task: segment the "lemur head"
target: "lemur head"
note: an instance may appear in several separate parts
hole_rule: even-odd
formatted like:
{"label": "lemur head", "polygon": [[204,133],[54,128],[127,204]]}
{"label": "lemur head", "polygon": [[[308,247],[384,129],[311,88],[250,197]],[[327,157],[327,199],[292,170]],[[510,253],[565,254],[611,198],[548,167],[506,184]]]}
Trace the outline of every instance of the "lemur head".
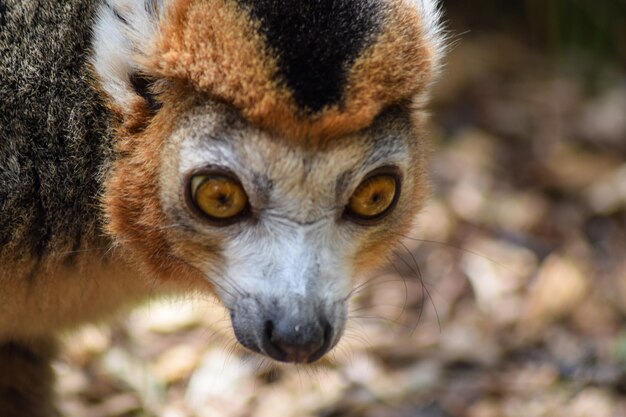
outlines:
{"label": "lemur head", "polygon": [[409,227],[425,196],[423,105],[438,69],[443,47],[436,0],[111,0],[101,9],[95,31],[93,63],[99,84],[119,121],[116,160],[109,175],[103,200],[110,234],[160,282],[195,286],[209,284],[230,312],[235,335],[245,347],[284,362],[313,362],[338,343],[346,320],[346,307],[355,274],[383,263],[391,247]]}

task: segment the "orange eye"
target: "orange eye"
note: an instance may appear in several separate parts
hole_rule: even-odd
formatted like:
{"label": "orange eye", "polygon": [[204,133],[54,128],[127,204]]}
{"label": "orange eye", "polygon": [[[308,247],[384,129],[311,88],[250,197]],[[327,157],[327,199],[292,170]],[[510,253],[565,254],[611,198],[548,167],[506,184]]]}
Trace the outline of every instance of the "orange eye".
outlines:
{"label": "orange eye", "polygon": [[226,176],[214,175],[198,175],[191,178],[191,196],[196,206],[204,213],[208,216],[217,220],[227,220],[235,217],[243,213],[248,207],[248,198],[241,184],[235,180]]}
{"label": "orange eye", "polygon": [[376,218],[386,213],[392,206],[396,200],[398,188],[398,181],[395,176],[382,174],[365,179],[357,188],[348,203],[347,209],[347,213],[359,219],[367,220]]}

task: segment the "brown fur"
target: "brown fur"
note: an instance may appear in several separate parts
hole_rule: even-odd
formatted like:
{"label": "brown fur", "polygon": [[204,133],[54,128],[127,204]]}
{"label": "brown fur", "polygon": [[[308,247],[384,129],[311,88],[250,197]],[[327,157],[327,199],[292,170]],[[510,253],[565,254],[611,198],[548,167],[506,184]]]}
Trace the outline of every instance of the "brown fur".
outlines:
{"label": "brown fur", "polygon": [[246,118],[258,126],[288,138],[316,146],[316,142],[337,138],[369,126],[377,115],[388,106],[406,101],[426,88],[432,77],[432,48],[422,42],[420,17],[416,10],[402,6],[398,0],[391,2],[384,18],[384,29],[371,46],[364,51],[350,69],[344,104],[331,106],[314,115],[303,114],[295,104],[292,94],[279,79],[276,60],[265,44],[256,22],[232,0],[218,0],[208,3],[198,0],[181,0],[170,10],[153,58],[143,64],[156,75],[183,81],[215,98],[226,102],[239,109]]}
{"label": "brown fur", "polygon": [[52,389],[54,377],[50,362],[55,352],[54,342],[49,339],[31,339],[22,341],[0,342],[0,400],[0,416],[7,417],[53,417],[57,415],[54,405],[54,397]]}
{"label": "brown fur", "polygon": [[3,290],[0,296],[0,340],[23,339],[42,337],[52,331],[68,329],[86,321],[94,321],[109,317],[121,307],[129,305],[153,292],[159,292],[161,288],[141,274],[126,260],[124,252],[111,249],[106,245],[100,248],[87,248],[79,251],[71,264],[67,265],[59,261],[61,255],[40,261],[29,259],[8,263],[5,259],[0,259],[5,268],[0,274]]}
{"label": "brown fur", "polygon": [[[117,238],[117,243],[123,245],[132,251],[138,267],[151,276],[165,281],[175,280],[177,286],[207,288],[209,285],[199,272],[172,255],[174,251],[168,239],[168,222],[162,210],[159,192],[159,169],[162,162],[162,153],[165,140],[171,132],[178,118],[190,105],[196,95],[179,85],[160,95],[164,105],[158,115],[152,119],[144,103],[138,100],[134,107],[134,111],[126,115],[125,123],[118,128],[117,152],[121,156],[113,165],[103,201],[103,208],[107,216],[107,230]],[[215,250],[214,257],[219,261],[219,250]]]}

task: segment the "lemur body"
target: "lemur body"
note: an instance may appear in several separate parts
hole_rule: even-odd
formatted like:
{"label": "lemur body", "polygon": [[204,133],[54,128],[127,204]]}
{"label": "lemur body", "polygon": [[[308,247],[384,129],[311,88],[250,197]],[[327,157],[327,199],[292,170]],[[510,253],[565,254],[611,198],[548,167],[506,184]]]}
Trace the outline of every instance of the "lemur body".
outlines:
{"label": "lemur body", "polygon": [[[101,319],[120,307],[159,291],[214,291],[230,312],[236,337],[245,347],[284,362],[312,362],[339,342],[353,275],[380,263],[417,212],[425,195],[423,106],[443,52],[435,0],[68,0],[0,0],[0,376],[0,415],[49,416],[47,365],[55,332],[85,321]],[[29,378],[18,378],[17,357],[34,362]]]}
{"label": "lemur body", "polygon": [[0,33],[0,260],[0,338],[4,340],[40,337],[55,329],[89,318],[93,319],[110,310],[111,304],[127,298],[123,294],[134,291],[138,279],[127,279],[119,270],[124,261],[111,250],[111,240],[104,232],[98,197],[103,191],[103,183],[114,156],[112,115],[94,87],[94,76],[89,66],[92,25],[98,5],[97,1],[48,1],[28,2],[2,1]]}

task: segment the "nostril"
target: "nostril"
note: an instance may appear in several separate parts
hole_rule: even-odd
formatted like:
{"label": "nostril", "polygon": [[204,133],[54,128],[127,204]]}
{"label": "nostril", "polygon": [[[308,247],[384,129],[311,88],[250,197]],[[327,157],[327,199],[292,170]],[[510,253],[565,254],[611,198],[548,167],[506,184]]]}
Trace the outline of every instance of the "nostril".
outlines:
{"label": "nostril", "polygon": [[323,335],[323,340],[321,347],[312,353],[308,359],[309,364],[318,360],[327,353],[329,349],[332,342],[333,336],[333,327],[327,321],[324,326]]}
{"label": "nostril", "polygon": [[269,320],[265,322],[264,331],[264,338],[269,341],[271,341],[272,335],[273,335],[274,325],[272,321],[270,320]]}
{"label": "nostril", "polygon": [[333,335],[333,330],[332,326],[328,323],[325,323],[324,328],[324,341],[323,345],[329,345],[331,342]]}
{"label": "nostril", "polygon": [[280,348],[275,345],[274,341],[275,337],[275,333],[274,331],[275,327],[273,321],[269,320],[265,322],[264,328],[263,341],[263,345],[267,348],[274,349],[279,352],[282,353]]}
{"label": "nostril", "polygon": [[277,360],[281,361],[286,359],[288,355],[283,348],[280,343],[276,342],[277,336],[275,330],[275,326],[273,321],[268,320],[265,322],[264,329],[263,340],[262,344],[263,348],[268,355]]}

